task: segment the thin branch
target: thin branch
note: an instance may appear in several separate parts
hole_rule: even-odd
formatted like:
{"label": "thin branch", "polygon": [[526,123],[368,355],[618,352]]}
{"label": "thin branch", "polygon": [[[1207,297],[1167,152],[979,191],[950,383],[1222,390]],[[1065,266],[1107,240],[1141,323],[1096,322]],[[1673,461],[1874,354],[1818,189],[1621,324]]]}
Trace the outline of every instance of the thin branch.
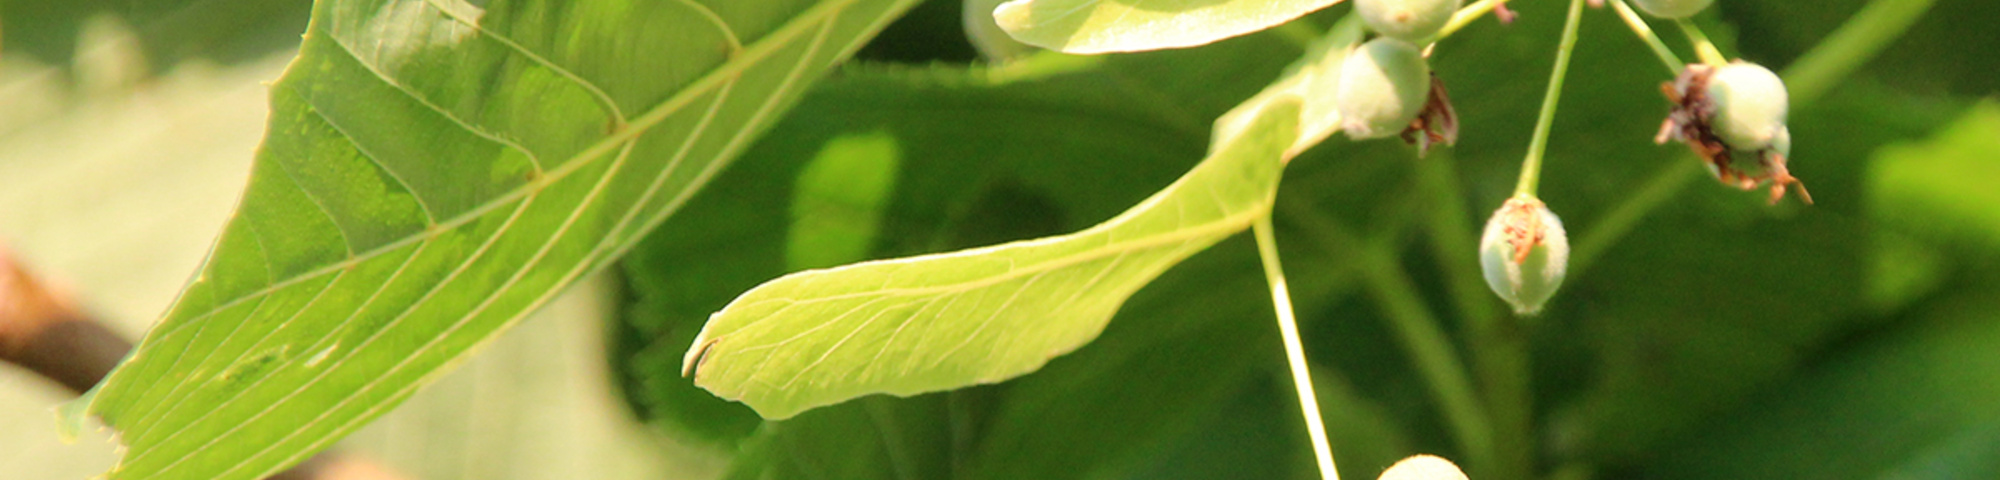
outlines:
{"label": "thin branch", "polygon": [[1271,217],[1268,213],[1255,220],[1252,227],[1272,296],[1276,317],[1305,422],[1322,478],[1328,480],[1338,480],[1338,474],[1319,408],[1319,403],[1313,387],[1309,364],[1306,360],[1273,232]]}

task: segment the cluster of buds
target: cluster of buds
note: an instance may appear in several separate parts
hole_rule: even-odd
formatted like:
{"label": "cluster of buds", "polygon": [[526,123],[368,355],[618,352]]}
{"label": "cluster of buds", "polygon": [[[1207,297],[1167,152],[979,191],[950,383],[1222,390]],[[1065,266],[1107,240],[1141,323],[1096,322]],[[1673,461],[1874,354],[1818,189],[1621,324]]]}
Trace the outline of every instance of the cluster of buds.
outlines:
{"label": "cluster of buds", "polygon": [[1769,183],[1772,204],[1781,200],[1790,186],[1796,186],[1802,199],[1810,205],[1812,199],[1800,180],[1790,174],[1786,166],[1792,138],[1786,124],[1788,97],[1783,81],[1769,70],[1756,64],[1739,61],[1722,66],[1689,65],[1676,80],[1661,86],[1673,107],[1655,140],[1660,144],[1671,140],[1685,143],[1704,160],[1710,171],[1724,184],[1747,190]]}
{"label": "cluster of buds", "polygon": [[[1424,152],[1435,143],[1451,144],[1456,141],[1457,121],[1442,84],[1432,72],[1420,45],[1436,36],[1464,0],[1355,0],[1355,11],[1378,37],[1357,47],[1343,60],[1335,101],[1342,128],[1351,139],[1360,140],[1398,135]],[[1662,86],[1673,107],[1655,139],[1659,144],[1677,140],[1690,146],[1717,179],[1726,185],[1749,191],[1769,184],[1771,202],[1776,203],[1793,187],[1805,203],[1813,203],[1802,182],[1786,168],[1792,139],[1786,121],[1789,100],[1783,81],[1765,67],[1740,61],[1723,65],[1698,64],[1686,67],[1678,77]],[[1481,265],[1489,286],[1521,315],[1537,314],[1559,287],[1566,274],[1569,244],[1560,220],[1534,195],[1531,186],[1502,205],[1487,222],[1480,248]],[[1640,10],[1660,19],[1685,19],[1709,8],[1715,0],[1632,0]]]}

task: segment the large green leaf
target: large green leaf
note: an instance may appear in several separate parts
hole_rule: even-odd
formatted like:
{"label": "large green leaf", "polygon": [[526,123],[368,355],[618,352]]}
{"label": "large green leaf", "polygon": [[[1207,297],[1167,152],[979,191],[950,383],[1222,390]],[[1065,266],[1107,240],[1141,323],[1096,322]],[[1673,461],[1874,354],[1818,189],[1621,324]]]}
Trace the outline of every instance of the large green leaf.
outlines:
{"label": "large green leaf", "polygon": [[1336,3],[1342,0],[1014,0],[1000,5],[992,13],[999,26],[1016,39],[1029,44],[1071,53],[1083,54],[1148,50],[1196,46],[1269,28]]}
{"label": "large green leaf", "polygon": [[[614,355],[628,398],[641,416],[682,438],[733,440],[747,436],[758,423],[756,415],[742,405],[721,400],[680,375],[682,355],[710,314],[761,282],[822,262],[787,261],[786,256],[819,257],[852,245],[813,225],[875,226],[853,237],[874,237],[870,252],[835,263],[966,248],[1079,230],[1113,215],[1184,173],[1202,152],[1199,130],[1183,130],[1151,118],[1135,96],[1094,74],[1073,73],[1098,62],[1046,56],[997,69],[933,70],[854,68],[816,88],[791,114],[745,154],[739,166],[722,174],[667,224],[646,237],[622,263],[630,293]],[[849,148],[859,140],[866,144],[892,144],[901,157],[887,210],[879,219],[864,209],[813,209],[802,190],[837,185],[853,190],[875,174],[858,168],[831,179],[805,173],[835,154],[869,154]],[[1082,130],[1097,134],[1056,143],[1018,141]]]}
{"label": "large green leaf", "polygon": [[802,0],[759,2],[457,2],[402,0],[328,1],[317,4],[300,56],[273,89],[270,128],[242,204],[218,240],[205,267],[143,344],[97,391],[77,404],[120,431],[129,453],[110,473],[113,478],[256,478],[297,462],[389,409],[577,279],[606,265],[679,206],[794,101],[807,84],[915,1],[911,0]]}
{"label": "large green leaf", "polygon": [[694,373],[697,384],[725,398],[742,401],[767,418],[787,418],[807,409],[873,393],[908,395],[1005,380],[1035,370],[1055,356],[1067,353],[1095,338],[1126,298],[1177,262],[1247,227],[1253,219],[1268,213],[1282,167],[1279,156],[1296,139],[1297,102],[1272,103],[1240,136],[1217,140],[1224,146],[1177,182],[1118,217],[1076,234],[951,253],[873,262],[788,275],[751,290],[714,315],[688,352],[683,369]]}

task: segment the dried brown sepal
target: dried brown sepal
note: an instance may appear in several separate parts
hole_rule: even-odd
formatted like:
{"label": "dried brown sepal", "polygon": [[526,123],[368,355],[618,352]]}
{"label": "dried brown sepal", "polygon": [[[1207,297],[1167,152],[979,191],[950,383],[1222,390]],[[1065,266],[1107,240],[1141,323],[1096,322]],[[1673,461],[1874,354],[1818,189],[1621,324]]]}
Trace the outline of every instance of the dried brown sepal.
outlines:
{"label": "dried brown sepal", "polygon": [[1544,243],[1547,236],[1548,226],[1542,220],[1540,213],[1545,207],[1543,203],[1533,197],[1514,197],[1503,203],[1501,217],[1504,238],[1514,250],[1513,263],[1518,264],[1524,263],[1535,247]]}
{"label": "dried brown sepal", "polygon": [[1448,94],[1441,79],[1433,73],[1430,77],[1430,88],[1424,108],[1402,133],[1401,138],[1407,143],[1416,145],[1419,150],[1419,158],[1426,156],[1432,145],[1436,144],[1455,145],[1458,138],[1458,120],[1450,102]]}
{"label": "dried brown sepal", "polygon": [[[1662,92],[1673,106],[1655,138],[1656,143],[1664,144],[1671,140],[1684,143],[1703,160],[1717,179],[1723,184],[1748,191],[1770,182],[1770,202],[1774,204],[1782,200],[1789,186],[1796,186],[1803,201],[1808,204],[1813,203],[1801,180],[1789,174],[1786,155],[1773,148],[1746,151],[1734,148],[1716,134],[1713,124],[1717,108],[1708,94],[1709,81],[1717,68],[1704,64],[1688,65],[1674,81],[1661,83]],[[1751,155],[1749,161],[1740,163],[1735,160],[1737,155]]]}

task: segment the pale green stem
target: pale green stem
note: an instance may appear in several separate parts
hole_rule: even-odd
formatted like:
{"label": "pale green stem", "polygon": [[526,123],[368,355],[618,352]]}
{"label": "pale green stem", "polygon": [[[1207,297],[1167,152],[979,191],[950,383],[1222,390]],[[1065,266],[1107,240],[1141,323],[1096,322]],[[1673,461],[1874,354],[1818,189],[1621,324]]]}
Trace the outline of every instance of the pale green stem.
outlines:
{"label": "pale green stem", "polygon": [[1534,196],[1537,191],[1543,160],[1562,88],[1577,39],[1584,0],[1572,0],[1567,15],[1555,62],[1544,100],[1516,190],[1516,195]]}
{"label": "pale green stem", "polygon": [[1670,71],[1670,73],[1677,76],[1685,69],[1685,63],[1674,54],[1639,15],[1623,0],[1608,0],[1612,7],[1639,39],[1643,41]]}
{"label": "pale green stem", "polygon": [[1676,24],[1693,45],[1698,57],[1706,64],[1718,67],[1728,64],[1727,58],[1705,34],[1690,20],[1684,18],[1676,20]]}
{"label": "pale green stem", "polygon": [[1479,0],[1462,8],[1454,14],[1440,30],[1437,34],[1423,44],[1430,44],[1447,37],[1464,28],[1508,1],[1509,0]]}
{"label": "pale green stem", "polygon": [[[1871,60],[1915,23],[1933,5],[1933,0],[1874,0],[1820,43],[1800,57],[1783,75],[1793,107],[1812,103],[1861,65]],[[1637,194],[1627,197],[1593,225],[1592,229],[1579,238],[1570,260],[1569,276],[1576,279],[1597,257],[1632,231],[1638,222],[1672,198],[1700,172],[1699,162],[1676,162],[1660,170]]]}
{"label": "pale green stem", "polygon": [[1308,363],[1304,352],[1274,236],[1270,213],[1255,219],[1253,231],[1272,296],[1276,317],[1304,419],[1322,477],[1327,480],[1338,480],[1338,475],[1313,386]]}
{"label": "pale green stem", "polygon": [[1397,337],[1411,356],[1417,370],[1436,398],[1445,423],[1472,465],[1491,465],[1494,449],[1492,424],[1478,400],[1464,364],[1457,356],[1448,336],[1444,334],[1437,317],[1426,307],[1413,282],[1394,258],[1395,236],[1386,237],[1381,248],[1363,244],[1333,220],[1308,206],[1282,201],[1277,205],[1291,224],[1329,253],[1355,258],[1366,287],[1380,305]]}

